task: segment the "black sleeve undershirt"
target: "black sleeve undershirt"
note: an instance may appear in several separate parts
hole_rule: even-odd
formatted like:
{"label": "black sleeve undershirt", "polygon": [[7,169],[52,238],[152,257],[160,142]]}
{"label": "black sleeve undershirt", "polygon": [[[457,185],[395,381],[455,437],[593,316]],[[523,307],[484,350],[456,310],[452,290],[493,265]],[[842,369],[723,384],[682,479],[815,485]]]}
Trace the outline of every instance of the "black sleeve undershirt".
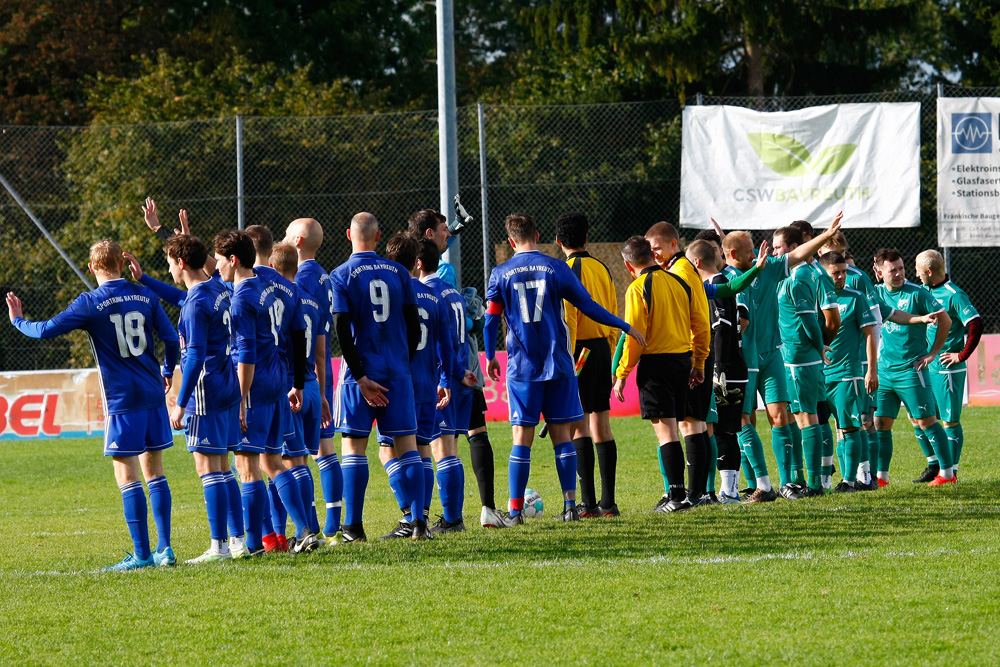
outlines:
{"label": "black sleeve undershirt", "polygon": [[293,376],[293,387],[297,389],[304,389],[306,370],[306,330],[292,330]]}
{"label": "black sleeve undershirt", "polygon": [[347,365],[354,379],[357,380],[367,376],[358,351],[353,340],[350,317],[348,313],[333,313],[334,328],[342,353],[343,360]]}
{"label": "black sleeve undershirt", "polygon": [[420,321],[418,309],[415,304],[406,304],[403,309],[404,319],[406,324],[409,359],[412,361],[419,345],[420,339]]}

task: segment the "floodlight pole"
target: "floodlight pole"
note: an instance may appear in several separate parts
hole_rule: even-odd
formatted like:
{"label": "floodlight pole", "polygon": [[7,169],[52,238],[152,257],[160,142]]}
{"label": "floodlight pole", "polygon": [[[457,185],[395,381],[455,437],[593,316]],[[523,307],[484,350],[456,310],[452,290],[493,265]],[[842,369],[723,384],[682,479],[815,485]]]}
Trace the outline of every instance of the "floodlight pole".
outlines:
{"label": "floodlight pole", "polygon": [[31,220],[57,252],[86,286],[88,290],[92,290],[93,286],[79,267],[73,261],[34,213],[4,177],[0,173],[0,182],[3,186]]}
{"label": "floodlight pole", "polygon": [[[440,194],[440,212],[449,219],[452,214],[454,198],[458,191],[458,164],[456,95],[454,41],[454,7],[453,0],[436,0],[437,52],[436,56],[438,93]],[[460,239],[456,238],[450,247],[443,255],[443,259],[455,267],[458,284],[461,286],[461,256]]]}

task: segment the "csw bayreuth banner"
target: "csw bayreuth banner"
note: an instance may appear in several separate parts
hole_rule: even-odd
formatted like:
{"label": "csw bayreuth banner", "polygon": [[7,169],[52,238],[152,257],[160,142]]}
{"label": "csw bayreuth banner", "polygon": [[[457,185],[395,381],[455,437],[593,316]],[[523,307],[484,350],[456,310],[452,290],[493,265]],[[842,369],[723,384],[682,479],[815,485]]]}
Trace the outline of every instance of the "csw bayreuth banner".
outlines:
{"label": "csw bayreuth banner", "polygon": [[730,229],[773,229],[798,219],[822,223],[843,210],[845,227],[914,227],[919,225],[920,103],[867,103],[818,106],[790,112],[761,112],[733,106],[687,106],[683,112],[680,223],[685,227],[711,228],[710,216]]}
{"label": "csw bayreuth banner", "polygon": [[954,246],[1000,246],[1000,138],[996,135],[1000,129],[1000,98],[937,98],[938,210],[938,243],[943,247]]}

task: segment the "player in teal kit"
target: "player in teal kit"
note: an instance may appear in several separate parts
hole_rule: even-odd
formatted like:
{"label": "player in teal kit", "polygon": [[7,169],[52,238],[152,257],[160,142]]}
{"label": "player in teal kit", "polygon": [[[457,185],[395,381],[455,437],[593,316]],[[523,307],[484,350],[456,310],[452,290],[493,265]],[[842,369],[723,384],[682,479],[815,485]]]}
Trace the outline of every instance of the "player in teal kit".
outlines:
{"label": "player in teal kit", "polygon": [[[844,479],[833,491],[839,493],[856,491],[859,466],[868,466],[867,461],[862,462],[863,442],[861,417],[864,405],[863,397],[877,388],[877,354],[874,332],[875,320],[865,294],[846,287],[847,265],[844,256],[840,252],[832,251],[822,256],[821,263],[834,283],[841,323],[837,335],[830,345],[829,362],[824,369],[827,399],[839,429],[843,434],[843,440],[838,446],[841,473]],[[861,357],[862,351],[869,362],[866,374],[862,372]]]}
{"label": "player in teal kit", "polygon": [[[884,284],[877,286],[876,293],[884,320],[897,311],[924,318],[921,323],[911,326],[902,326],[893,321],[887,321],[883,324],[878,363],[879,384],[875,420],[879,441],[878,485],[885,486],[889,483],[889,468],[893,451],[892,427],[902,403],[928,439],[939,462],[940,472],[930,484],[937,486],[955,481],[952,466],[951,450],[946,433],[936,417],[936,407],[927,367],[937,356],[951,327],[951,318],[927,290],[906,280],[902,257],[896,249],[882,248],[875,254],[874,268]],[[935,320],[936,315],[937,329],[933,342],[929,345],[925,325]]]}
{"label": "player in teal kit", "polygon": [[[952,464],[957,474],[964,438],[960,419],[967,377],[966,361],[976,349],[982,333],[982,319],[966,293],[946,276],[943,257],[936,250],[926,250],[916,257],[916,270],[919,279],[941,305],[952,321],[940,355],[929,364],[928,369],[939,417],[947,434],[952,454]],[[932,481],[940,467],[928,458],[928,469],[917,481]],[[927,329],[928,345],[935,341],[937,332],[936,327],[932,326]]]}

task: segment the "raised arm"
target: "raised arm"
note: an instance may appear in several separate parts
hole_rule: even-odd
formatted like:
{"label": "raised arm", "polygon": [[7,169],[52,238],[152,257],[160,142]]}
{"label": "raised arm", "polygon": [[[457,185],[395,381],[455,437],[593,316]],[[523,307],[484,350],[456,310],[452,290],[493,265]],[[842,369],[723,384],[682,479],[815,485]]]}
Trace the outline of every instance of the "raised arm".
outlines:
{"label": "raised arm", "polygon": [[811,240],[798,246],[787,255],[788,259],[788,268],[790,269],[796,265],[813,257],[826,242],[836,234],[840,229],[843,213],[839,212],[828,229]]}
{"label": "raised arm", "polygon": [[87,322],[84,295],[80,295],[67,309],[50,320],[34,322],[23,319],[22,302],[13,292],[9,292],[6,299],[11,323],[22,333],[32,338],[43,339],[59,336],[76,329],[84,328]]}

